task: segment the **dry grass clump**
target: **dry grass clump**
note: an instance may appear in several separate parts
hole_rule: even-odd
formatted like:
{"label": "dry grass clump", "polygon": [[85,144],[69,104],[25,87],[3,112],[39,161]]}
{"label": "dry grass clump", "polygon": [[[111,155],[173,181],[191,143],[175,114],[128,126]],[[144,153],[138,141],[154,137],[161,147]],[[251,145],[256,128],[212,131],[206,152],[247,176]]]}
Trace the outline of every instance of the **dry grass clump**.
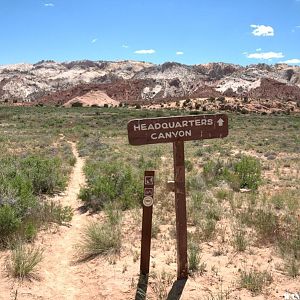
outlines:
{"label": "dry grass clump", "polygon": [[267,271],[260,271],[253,269],[249,269],[251,270],[247,270],[241,271],[240,276],[240,285],[242,288],[246,288],[247,290],[251,291],[252,295],[257,295],[261,293],[264,287],[272,283],[272,278],[271,274]]}
{"label": "dry grass clump", "polygon": [[157,272],[150,273],[150,277],[151,281],[150,282],[150,286],[155,295],[157,300],[163,300],[167,299],[168,294],[168,290],[173,281],[174,277],[172,274],[168,273],[164,270],[160,273],[155,273]]}
{"label": "dry grass clump", "polygon": [[99,223],[93,222],[84,229],[82,238],[81,242],[77,246],[79,252],[81,260],[85,260],[93,258],[99,255],[103,255],[119,253],[121,248],[121,231],[119,226],[113,226],[109,223],[105,223],[101,224]]}
{"label": "dry grass clump", "polygon": [[21,242],[17,242],[12,251],[11,255],[7,264],[7,269],[12,276],[22,279],[27,278],[34,276],[38,265],[42,261],[43,257],[43,249],[39,247],[36,247],[32,245],[26,246]]}
{"label": "dry grass clump", "polygon": [[76,245],[79,253],[80,260],[86,260],[91,259],[99,255],[103,255],[116,254],[120,252],[122,243],[121,238],[121,221],[122,215],[120,210],[115,207],[114,203],[106,204],[105,211],[107,219],[102,223],[98,223],[95,221],[93,221],[85,227],[82,234],[82,238],[79,244]]}

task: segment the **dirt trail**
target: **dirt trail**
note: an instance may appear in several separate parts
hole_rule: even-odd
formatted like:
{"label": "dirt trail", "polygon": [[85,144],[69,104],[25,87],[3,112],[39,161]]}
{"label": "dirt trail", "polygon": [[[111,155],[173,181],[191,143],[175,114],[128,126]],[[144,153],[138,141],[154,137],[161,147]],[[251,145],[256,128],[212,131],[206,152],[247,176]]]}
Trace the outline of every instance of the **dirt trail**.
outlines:
{"label": "dirt trail", "polygon": [[[83,168],[85,163],[84,159],[79,156],[75,142],[69,142],[72,148],[73,153],[77,160],[71,174],[68,186],[65,192],[56,196],[53,200],[72,207],[74,211],[74,215],[72,220],[68,226],[58,226],[57,229],[45,232],[40,232],[35,244],[41,246],[44,250],[43,260],[39,265],[39,270],[36,279],[20,281],[7,276],[7,271],[2,272],[5,261],[10,251],[0,252],[0,300],[97,300],[109,300],[132,299],[135,292],[134,288],[131,287],[133,278],[129,274],[137,275],[138,266],[132,263],[132,258],[125,253],[120,253],[124,260],[118,259],[115,262],[107,257],[101,257],[85,262],[76,263],[76,250],[74,246],[80,241],[82,235],[82,231],[86,224],[94,220],[101,221],[102,217],[101,214],[90,215],[87,211],[83,213],[79,210],[83,203],[78,199],[78,194],[81,186],[85,185],[85,177],[83,172]],[[124,242],[124,250],[132,245]],[[64,139],[63,134],[60,139]]]}
{"label": "dirt trail", "polygon": [[74,215],[69,228],[62,228],[62,229],[57,236],[53,236],[50,247],[46,251],[44,257],[44,263],[45,265],[40,268],[46,272],[42,275],[43,287],[49,289],[49,292],[44,291],[39,295],[47,296],[45,295],[54,294],[51,298],[64,299],[74,299],[80,287],[77,283],[78,278],[74,275],[74,266],[72,266],[74,258],[74,244],[79,240],[81,230],[86,222],[87,217],[84,215],[79,213],[78,209],[81,204],[78,195],[80,188],[85,182],[85,178],[83,172],[84,160],[78,154],[75,143],[71,143],[72,151],[76,159],[76,163],[72,172],[68,186],[63,196],[58,196],[58,200],[64,205],[68,205],[72,207],[74,211]]}
{"label": "dirt trail", "polygon": [[[89,287],[87,280],[88,275],[86,271],[86,267],[81,264],[75,264],[75,258],[76,250],[74,247],[80,239],[81,232],[90,217],[85,213],[81,213],[79,208],[82,204],[78,198],[80,187],[85,184],[85,177],[83,171],[85,160],[79,156],[75,143],[69,142],[72,148],[72,152],[76,158],[76,163],[71,174],[68,186],[64,193],[55,197],[54,201],[58,201],[64,205],[68,205],[72,207],[74,211],[74,216],[69,226],[61,226],[55,234],[51,233],[43,234],[37,242],[41,244],[44,249],[44,259],[40,264],[39,279],[32,282],[26,282],[19,284],[15,283],[12,291],[14,294],[17,289],[17,299],[56,299],[54,300],[93,299],[95,287]],[[97,299],[101,299],[101,296],[96,291]]]}

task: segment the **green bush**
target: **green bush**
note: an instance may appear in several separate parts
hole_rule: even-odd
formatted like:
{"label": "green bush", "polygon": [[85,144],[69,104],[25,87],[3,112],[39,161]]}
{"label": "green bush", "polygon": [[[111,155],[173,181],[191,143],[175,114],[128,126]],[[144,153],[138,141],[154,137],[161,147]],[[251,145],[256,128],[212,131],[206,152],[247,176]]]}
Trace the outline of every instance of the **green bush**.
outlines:
{"label": "green bush", "polygon": [[245,288],[250,291],[251,291],[253,296],[259,295],[262,291],[264,287],[268,285],[272,282],[272,278],[271,274],[266,271],[261,272],[256,270],[251,269],[250,271],[242,271],[240,275],[240,284],[241,288]]}
{"label": "green bush", "polygon": [[24,224],[24,237],[26,241],[33,241],[37,234],[38,230],[37,226],[34,222],[30,221],[26,224]]}
{"label": "green bush", "polygon": [[99,210],[103,208],[106,203],[112,202],[116,201],[122,210],[123,210],[135,207],[142,199],[143,193],[142,181],[138,179],[137,175],[133,173],[132,169],[115,163],[101,163],[89,163],[85,169],[88,179],[88,183],[87,187],[81,189],[79,197],[91,208],[94,210]]}
{"label": "green bush", "polygon": [[207,183],[213,183],[218,180],[223,173],[224,165],[221,161],[212,161],[210,160],[204,165],[203,170],[203,175]]}
{"label": "green bush", "polygon": [[247,239],[246,230],[245,229],[241,227],[238,227],[233,230],[233,245],[235,249],[239,252],[242,252],[246,250],[248,243]]}
{"label": "green bush", "polygon": [[235,172],[238,176],[240,180],[240,187],[242,188],[257,189],[259,185],[261,182],[261,166],[259,160],[253,157],[247,156],[243,156],[240,161],[235,164],[234,169]]}
{"label": "green bush", "polygon": [[44,202],[40,205],[38,214],[40,215],[42,223],[55,223],[61,225],[65,223],[67,223],[71,221],[73,216],[73,209],[69,206],[63,206],[62,204],[52,201],[50,202]]}
{"label": "green bush", "polygon": [[189,160],[185,160],[185,167],[187,172],[191,172],[193,169],[193,163]]}
{"label": "green bush", "polygon": [[0,242],[4,242],[5,240],[6,239],[18,229],[21,223],[21,221],[18,217],[15,210],[10,206],[9,205],[5,205],[0,207]]}
{"label": "green bush", "polygon": [[192,273],[198,271],[199,269],[201,257],[200,256],[200,249],[199,244],[194,242],[195,241],[190,241],[188,244],[188,263],[189,269]]}
{"label": "green bush", "polygon": [[66,184],[66,178],[62,175],[61,168],[62,162],[57,158],[47,158],[36,156],[30,156],[21,161],[21,169],[30,181],[32,184],[34,194],[53,194],[53,193],[64,189]]}

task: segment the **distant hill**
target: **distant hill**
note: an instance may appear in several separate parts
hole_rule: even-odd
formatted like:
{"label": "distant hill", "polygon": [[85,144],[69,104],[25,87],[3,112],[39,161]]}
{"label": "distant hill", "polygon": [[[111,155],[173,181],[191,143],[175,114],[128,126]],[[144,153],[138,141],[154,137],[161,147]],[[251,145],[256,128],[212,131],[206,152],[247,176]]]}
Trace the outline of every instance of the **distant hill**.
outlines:
{"label": "distant hill", "polygon": [[245,67],[238,65],[223,63],[212,63],[193,66],[170,62],[159,65],[144,62],[128,61],[91,61],[86,60],[61,63],[51,61],[42,61],[35,64],[21,64],[0,66],[0,102],[15,103],[24,102],[62,105],[77,98],[81,99],[90,92],[99,91],[109,99],[119,102],[149,104],[191,98],[220,97],[229,97],[247,101],[255,100],[256,101],[267,100],[280,102],[283,106],[288,102],[297,109],[300,105],[300,67],[283,64],[270,65],[264,64],[250,65]]}

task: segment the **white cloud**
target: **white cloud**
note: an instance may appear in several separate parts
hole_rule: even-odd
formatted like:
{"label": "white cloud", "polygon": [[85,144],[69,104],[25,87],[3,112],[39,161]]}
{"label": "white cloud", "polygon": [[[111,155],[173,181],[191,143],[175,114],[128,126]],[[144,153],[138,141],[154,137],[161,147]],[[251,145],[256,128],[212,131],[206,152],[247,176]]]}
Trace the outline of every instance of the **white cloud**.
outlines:
{"label": "white cloud", "polygon": [[155,50],[151,49],[147,49],[143,50],[137,50],[133,53],[140,54],[152,54],[156,52]]}
{"label": "white cloud", "polygon": [[177,55],[183,55],[185,53],[181,51],[177,51],[176,54]]}
{"label": "white cloud", "polygon": [[98,40],[98,38],[93,38],[95,39],[92,39],[91,43],[93,44],[97,42]]}
{"label": "white cloud", "polygon": [[299,64],[300,63],[300,59],[288,59],[290,60],[282,61],[279,63],[293,64]]}
{"label": "white cloud", "polygon": [[262,48],[257,48],[256,51],[258,52],[262,51]]}
{"label": "white cloud", "polygon": [[282,52],[262,52],[258,53],[254,53],[246,54],[247,58],[262,59],[266,60],[276,58],[283,58],[284,56]]}
{"label": "white cloud", "polygon": [[253,35],[258,36],[274,36],[274,30],[271,26],[259,25],[251,25],[249,26],[255,29],[252,32]]}
{"label": "white cloud", "polygon": [[125,48],[126,48],[126,49],[130,47],[126,44],[124,44],[120,47]]}
{"label": "white cloud", "polygon": [[52,3],[45,3],[44,6],[47,7],[53,7],[56,6]]}

